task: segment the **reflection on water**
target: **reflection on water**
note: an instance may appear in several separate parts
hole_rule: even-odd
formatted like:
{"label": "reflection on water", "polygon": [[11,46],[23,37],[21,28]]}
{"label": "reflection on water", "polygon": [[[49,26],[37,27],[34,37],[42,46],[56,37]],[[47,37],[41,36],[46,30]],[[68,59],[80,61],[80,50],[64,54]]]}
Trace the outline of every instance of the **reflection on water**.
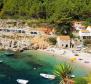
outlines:
{"label": "reflection on water", "polygon": [[[45,79],[41,77],[40,78],[40,73],[48,73],[52,74],[54,65],[60,63],[62,63],[62,60],[61,62],[54,58],[55,57],[50,56],[47,54],[42,53],[37,51],[27,51],[20,53],[16,53],[14,57],[10,56],[8,56],[4,53],[6,53],[5,51],[1,51],[0,54],[0,60],[4,60],[2,61],[4,62],[0,63],[0,84],[16,84],[16,79],[25,79],[29,80],[29,84],[58,84],[58,80],[51,80]],[[84,75],[85,71],[84,70],[80,70],[79,67],[78,68],[78,69],[73,72],[78,76],[83,75]],[[79,69],[79,71],[77,70]]]}

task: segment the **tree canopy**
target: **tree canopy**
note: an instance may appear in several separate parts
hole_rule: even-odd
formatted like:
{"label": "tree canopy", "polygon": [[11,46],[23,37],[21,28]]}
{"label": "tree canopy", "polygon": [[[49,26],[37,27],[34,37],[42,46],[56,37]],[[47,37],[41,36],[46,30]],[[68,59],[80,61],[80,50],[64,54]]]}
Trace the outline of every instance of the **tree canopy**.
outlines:
{"label": "tree canopy", "polygon": [[91,16],[91,0],[0,0],[0,17],[3,18],[25,18],[32,19],[30,18],[39,19],[43,19],[55,22],[59,22],[65,20],[79,19],[83,19],[88,18]]}

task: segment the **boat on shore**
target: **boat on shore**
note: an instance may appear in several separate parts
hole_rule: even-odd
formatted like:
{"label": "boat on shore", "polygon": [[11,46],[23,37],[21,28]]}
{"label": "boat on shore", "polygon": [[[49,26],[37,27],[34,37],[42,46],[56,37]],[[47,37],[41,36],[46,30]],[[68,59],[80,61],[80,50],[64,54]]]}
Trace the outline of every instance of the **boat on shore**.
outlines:
{"label": "boat on shore", "polygon": [[16,79],[17,83],[22,84],[26,84],[30,81],[22,79],[17,79],[17,81]]}
{"label": "boat on shore", "polygon": [[45,78],[50,79],[52,80],[55,79],[56,76],[55,75],[45,74],[44,73],[40,73],[40,77],[41,76]]}

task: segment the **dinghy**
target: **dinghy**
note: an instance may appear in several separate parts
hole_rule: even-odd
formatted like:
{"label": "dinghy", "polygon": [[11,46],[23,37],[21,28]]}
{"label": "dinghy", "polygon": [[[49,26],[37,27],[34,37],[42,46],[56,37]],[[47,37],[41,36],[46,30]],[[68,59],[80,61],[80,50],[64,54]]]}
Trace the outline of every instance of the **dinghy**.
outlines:
{"label": "dinghy", "polygon": [[20,79],[15,80],[20,84],[27,84],[29,81],[28,80]]}
{"label": "dinghy", "polygon": [[55,79],[55,75],[52,75],[48,74],[40,73],[40,77],[41,76],[45,78],[50,79],[52,80]]}
{"label": "dinghy", "polygon": [[75,78],[75,75],[71,75],[71,78]]}

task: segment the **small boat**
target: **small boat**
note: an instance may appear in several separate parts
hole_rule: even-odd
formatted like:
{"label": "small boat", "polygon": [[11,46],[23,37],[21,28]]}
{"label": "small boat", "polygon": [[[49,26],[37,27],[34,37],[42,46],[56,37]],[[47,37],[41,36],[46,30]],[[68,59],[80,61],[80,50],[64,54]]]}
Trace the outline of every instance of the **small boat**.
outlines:
{"label": "small boat", "polygon": [[6,52],[5,55],[8,56],[13,56],[15,54],[12,52]]}
{"label": "small boat", "polygon": [[2,61],[4,60],[0,60],[0,63],[4,62]]}
{"label": "small boat", "polygon": [[27,84],[29,81],[28,80],[20,79],[15,80],[20,84]]}
{"label": "small boat", "polygon": [[57,76],[48,74],[40,73],[40,77],[41,76],[45,78],[51,79],[51,80],[55,79],[55,77]]}
{"label": "small boat", "polygon": [[71,75],[71,78],[75,78],[75,75]]}

